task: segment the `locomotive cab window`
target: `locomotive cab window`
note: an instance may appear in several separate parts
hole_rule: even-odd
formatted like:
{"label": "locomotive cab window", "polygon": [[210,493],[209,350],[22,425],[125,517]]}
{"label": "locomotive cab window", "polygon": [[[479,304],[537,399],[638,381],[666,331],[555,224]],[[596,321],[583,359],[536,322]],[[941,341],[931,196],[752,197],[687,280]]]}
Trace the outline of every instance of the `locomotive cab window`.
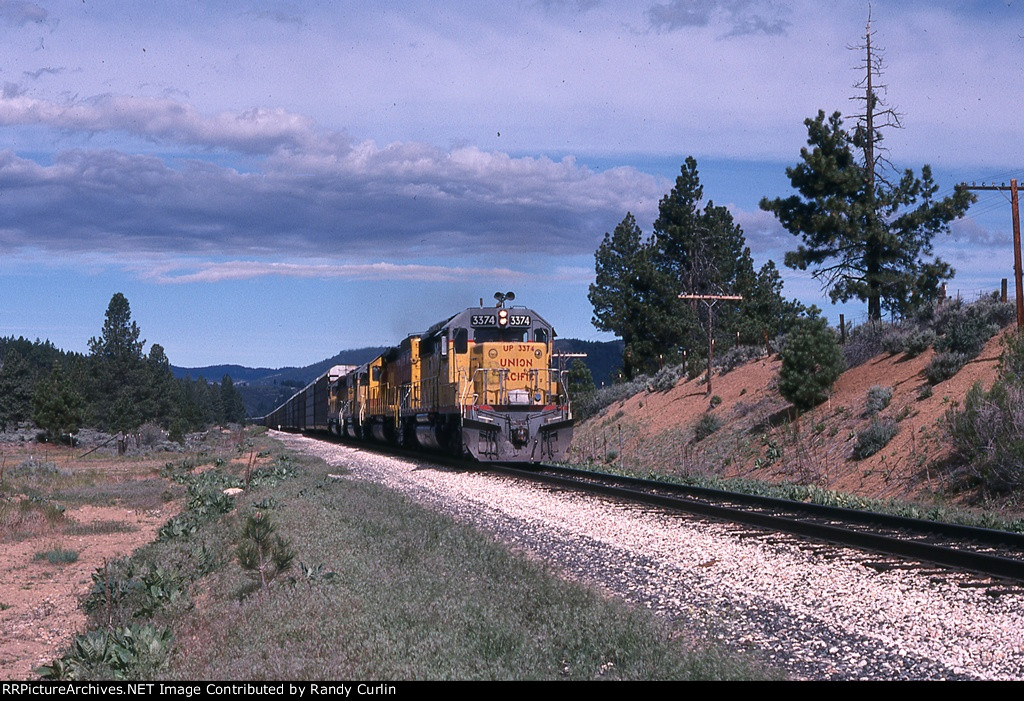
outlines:
{"label": "locomotive cab window", "polygon": [[475,343],[500,342],[510,343],[521,342],[526,342],[528,339],[528,331],[524,329],[504,328],[477,328],[475,331]]}
{"label": "locomotive cab window", "polygon": [[454,349],[456,354],[464,354],[468,352],[468,330],[465,328],[456,328],[453,335],[454,343]]}
{"label": "locomotive cab window", "polygon": [[544,328],[537,328],[535,331],[535,341],[539,343],[547,343],[549,337],[548,330]]}

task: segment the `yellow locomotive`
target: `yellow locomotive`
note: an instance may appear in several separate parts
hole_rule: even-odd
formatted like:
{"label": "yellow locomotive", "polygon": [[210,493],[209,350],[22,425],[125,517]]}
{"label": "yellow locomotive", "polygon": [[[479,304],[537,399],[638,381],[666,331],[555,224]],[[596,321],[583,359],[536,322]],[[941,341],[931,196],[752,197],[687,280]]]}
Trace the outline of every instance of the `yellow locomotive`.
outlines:
{"label": "yellow locomotive", "polygon": [[325,430],[355,439],[380,441],[474,457],[481,461],[539,462],[560,460],[569,446],[572,432],[571,406],[557,369],[551,368],[554,330],[540,315],[528,308],[504,306],[515,295],[499,293],[497,307],[471,307],[412,336],[360,367],[335,366],[265,418],[268,426],[304,430]]}

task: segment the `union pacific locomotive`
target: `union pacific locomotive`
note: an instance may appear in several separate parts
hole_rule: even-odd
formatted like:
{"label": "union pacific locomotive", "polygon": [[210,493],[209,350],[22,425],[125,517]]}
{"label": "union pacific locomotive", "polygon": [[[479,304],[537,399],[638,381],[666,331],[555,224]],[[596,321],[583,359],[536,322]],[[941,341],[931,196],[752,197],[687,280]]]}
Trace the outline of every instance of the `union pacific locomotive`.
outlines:
{"label": "union pacific locomotive", "polygon": [[572,436],[571,406],[558,370],[551,367],[555,332],[551,325],[530,308],[504,306],[515,295],[498,293],[496,307],[472,307],[434,325],[422,334],[414,334],[362,366],[335,366],[301,390],[265,418],[267,427],[307,431],[325,431],[354,439],[378,441],[472,457],[480,461],[523,462],[558,461],[564,456]]}

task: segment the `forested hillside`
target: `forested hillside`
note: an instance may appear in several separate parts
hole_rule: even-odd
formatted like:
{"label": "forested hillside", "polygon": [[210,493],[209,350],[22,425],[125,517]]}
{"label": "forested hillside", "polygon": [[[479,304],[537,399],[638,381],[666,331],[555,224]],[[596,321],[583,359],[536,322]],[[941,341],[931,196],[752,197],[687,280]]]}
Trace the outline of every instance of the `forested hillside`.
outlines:
{"label": "forested hillside", "polygon": [[59,350],[48,341],[9,337],[0,338],[0,431],[32,420],[49,439],[65,441],[85,426],[112,432],[136,433],[143,425],[153,424],[169,431],[173,439],[216,423],[241,422],[245,417],[245,409],[231,377],[225,374],[219,384],[212,384],[203,379],[175,378],[163,347],[155,342],[145,354],[140,329],[132,319],[129,302],[123,294],[117,293],[111,298],[100,335],[89,340],[89,354],[73,353]]}

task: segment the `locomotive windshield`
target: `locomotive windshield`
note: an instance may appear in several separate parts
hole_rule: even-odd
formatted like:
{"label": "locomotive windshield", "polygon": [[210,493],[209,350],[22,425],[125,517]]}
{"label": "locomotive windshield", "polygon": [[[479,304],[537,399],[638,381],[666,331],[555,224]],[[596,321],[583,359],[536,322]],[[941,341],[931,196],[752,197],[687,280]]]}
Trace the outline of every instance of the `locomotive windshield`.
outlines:
{"label": "locomotive windshield", "polygon": [[529,330],[520,328],[478,328],[474,330],[474,340],[476,343],[497,342],[525,342],[529,340]]}

